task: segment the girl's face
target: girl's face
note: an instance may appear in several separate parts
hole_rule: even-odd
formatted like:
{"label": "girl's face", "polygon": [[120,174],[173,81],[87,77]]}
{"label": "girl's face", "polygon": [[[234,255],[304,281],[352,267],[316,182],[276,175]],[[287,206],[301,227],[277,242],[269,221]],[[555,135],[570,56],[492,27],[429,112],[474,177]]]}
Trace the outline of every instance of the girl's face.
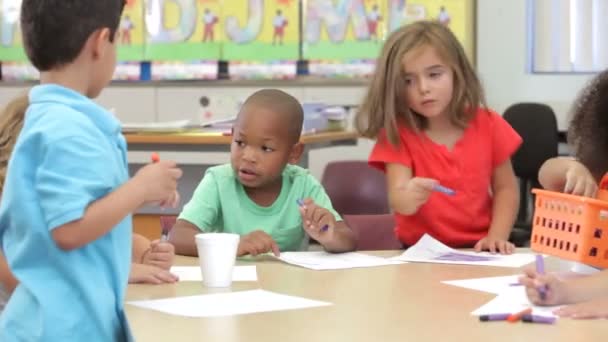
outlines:
{"label": "girl's face", "polygon": [[424,46],[406,54],[403,61],[403,66],[405,74],[406,88],[406,96],[407,104],[412,111],[428,119],[445,118],[449,118],[448,107],[452,99],[453,89],[453,72],[451,68],[443,62],[434,48],[429,46]]}

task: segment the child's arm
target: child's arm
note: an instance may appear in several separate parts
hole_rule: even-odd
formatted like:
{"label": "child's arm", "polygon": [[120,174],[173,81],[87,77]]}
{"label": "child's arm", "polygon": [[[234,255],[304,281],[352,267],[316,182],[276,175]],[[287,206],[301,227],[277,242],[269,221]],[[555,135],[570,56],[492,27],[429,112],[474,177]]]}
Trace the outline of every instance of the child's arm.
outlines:
{"label": "child's arm", "polygon": [[386,164],[386,176],[387,180],[389,204],[392,210],[403,215],[414,215],[422,205],[426,203],[433,190],[433,187],[438,184],[437,180],[427,178],[413,177],[411,168],[405,166],[400,164],[392,163]]}
{"label": "child's arm", "polygon": [[591,197],[594,197],[597,190],[597,184],[595,179],[588,169],[584,165],[572,158],[556,157],[548,160],[542,165],[539,171],[539,181],[543,188],[553,191],[556,191]]}
{"label": "child's arm", "polygon": [[12,293],[16,287],[18,283],[17,279],[15,278],[10,270],[4,255],[0,252],[0,282],[3,286],[8,294]]}
{"label": "child's arm", "polygon": [[114,191],[92,203],[88,206],[80,219],[62,225],[53,229],[51,234],[57,245],[64,250],[70,250],[82,247],[104,235],[129,214],[145,203],[155,202],[168,200],[174,196],[177,184],[177,179],[181,178],[182,171],[176,168],[175,162],[162,161],[144,167],[131,179]]}
{"label": "child's arm", "polygon": [[185,220],[178,219],[173,227],[169,232],[168,241],[175,246],[175,253],[179,255],[192,256],[198,256],[195,239],[195,235],[201,233],[201,230],[195,225]]}
{"label": "child's arm", "polygon": [[309,236],[317,241],[323,246],[326,251],[337,253],[351,251],[356,248],[356,234],[342,221],[337,221],[333,213],[327,209],[316,204],[310,199],[305,199],[299,209],[302,216],[303,227]]}
{"label": "child's arm", "polygon": [[514,173],[510,159],[508,159],[494,169],[492,176],[493,207],[492,212],[492,219],[487,236],[478,242],[475,246],[475,251],[488,250],[493,253],[497,252],[508,254],[514,252],[514,245],[508,242],[509,236],[516,218],[517,212],[519,205],[519,194],[517,180]]}
{"label": "child's arm", "polygon": [[[583,302],[596,299],[607,295],[606,290],[608,287],[608,270],[604,270],[600,272],[587,276],[561,280],[553,274],[538,274],[534,268],[529,267],[524,270],[524,275],[518,281],[525,286],[528,297],[531,302],[537,305],[559,305]],[[541,298],[539,289],[546,288],[545,296]]]}
{"label": "child's arm", "polygon": [[151,245],[150,240],[143,236],[135,233],[133,233],[132,242],[132,259],[133,263],[143,263],[143,258],[145,253],[149,251]]}

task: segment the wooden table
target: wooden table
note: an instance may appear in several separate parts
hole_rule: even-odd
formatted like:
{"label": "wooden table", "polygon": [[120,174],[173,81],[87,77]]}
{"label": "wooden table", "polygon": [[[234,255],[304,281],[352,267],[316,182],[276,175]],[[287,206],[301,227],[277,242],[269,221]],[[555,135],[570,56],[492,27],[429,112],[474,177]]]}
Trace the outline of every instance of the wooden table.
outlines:
{"label": "wooden table", "polygon": [[[137,341],[259,341],[263,342],[280,341],[487,341],[605,341],[608,334],[608,324],[602,320],[588,321],[560,320],[554,325],[550,325],[499,322],[481,323],[469,313],[491,299],[494,295],[443,284],[439,281],[505,275],[520,273],[519,269],[414,263],[390,266],[332,271],[315,271],[289,265],[267,258],[256,261],[259,282],[234,282],[231,291],[240,291],[260,288],[270,291],[334,303],[326,307],[212,318],[188,318],[170,315],[126,305],[127,315]],[[129,285],[127,300],[138,300],[214,293],[227,290],[208,290],[198,282],[184,282],[171,285]],[[178,257],[177,264],[192,265],[198,264],[195,258]],[[398,251],[373,253],[381,256],[397,255]]]}

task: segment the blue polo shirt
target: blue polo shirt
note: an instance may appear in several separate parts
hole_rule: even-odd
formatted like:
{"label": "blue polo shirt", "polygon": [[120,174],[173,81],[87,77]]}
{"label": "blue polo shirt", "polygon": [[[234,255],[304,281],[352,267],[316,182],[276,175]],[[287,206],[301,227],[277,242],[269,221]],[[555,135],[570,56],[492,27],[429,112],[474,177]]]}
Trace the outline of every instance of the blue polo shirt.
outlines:
{"label": "blue polo shirt", "polygon": [[32,88],[29,95],[30,105],[26,113],[25,122],[9,162],[8,172],[0,206],[0,242],[10,267],[19,283],[0,317],[0,341],[123,341],[131,339],[123,308],[131,257],[132,225],[130,216],[125,218],[107,234],[79,249],[64,251],[56,245],[50,233],[53,229],[83,217],[88,205],[112,192],[128,179],[125,140],[121,133],[120,124],[112,114],[77,92],[57,85],[42,85]]}

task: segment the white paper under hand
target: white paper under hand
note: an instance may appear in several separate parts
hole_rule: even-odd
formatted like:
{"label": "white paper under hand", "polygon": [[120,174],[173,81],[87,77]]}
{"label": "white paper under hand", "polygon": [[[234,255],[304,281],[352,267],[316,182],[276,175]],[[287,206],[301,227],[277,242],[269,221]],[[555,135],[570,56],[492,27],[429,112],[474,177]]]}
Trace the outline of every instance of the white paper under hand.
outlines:
{"label": "white paper under hand", "polygon": [[399,256],[392,258],[393,260],[402,261],[436,263],[474,265],[509,267],[517,268],[533,262],[535,257],[532,253],[517,253],[509,255],[492,254],[485,252],[480,253],[456,250],[445,245],[426,233],[415,245],[411,247]]}

